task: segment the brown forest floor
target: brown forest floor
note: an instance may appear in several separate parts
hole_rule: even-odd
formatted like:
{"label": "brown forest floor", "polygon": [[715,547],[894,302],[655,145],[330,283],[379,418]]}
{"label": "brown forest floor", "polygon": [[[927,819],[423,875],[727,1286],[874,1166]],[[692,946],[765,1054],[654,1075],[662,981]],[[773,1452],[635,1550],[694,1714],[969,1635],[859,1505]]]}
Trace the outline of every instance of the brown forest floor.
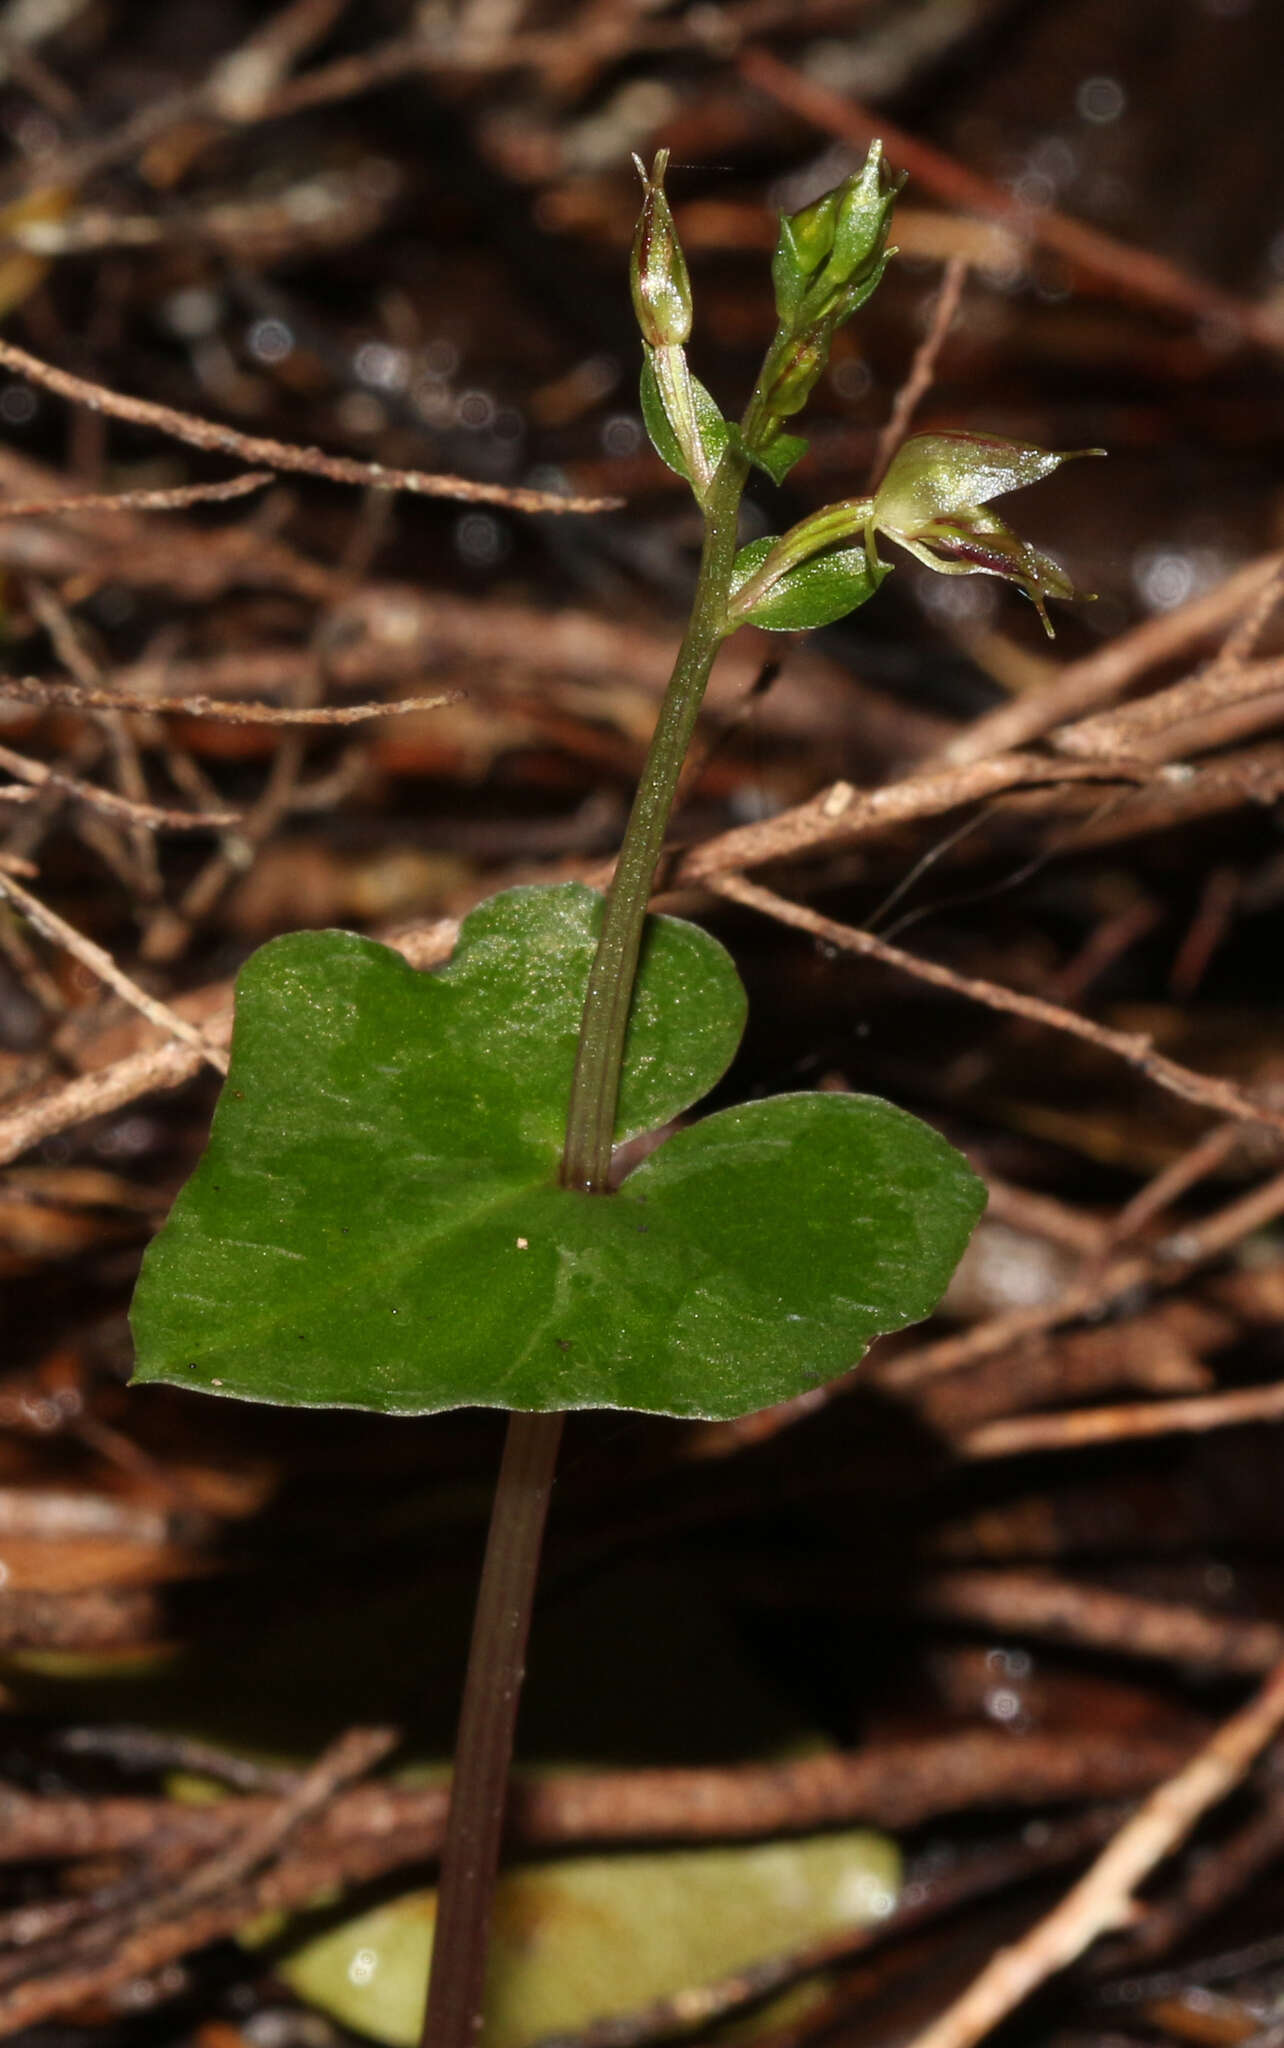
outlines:
{"label": "brown forest floor", "polygon": [[[693,579],[692,510],[641,439],[625,267],[638,192],[628,153],[664,146],[697,296],[699,374],[738,407],[770,327],[771,215],[844,176],[875,132],[909,176],[887,285],[841,341],[778,524],[862,484],[916,347],[937,326],[915,420],[1111,450],[1023,502],[1021,520],[1099,600],[1059,611],[1055,648],[1010,591],[901,566],[874,606],[810,640],[742,634],[720,663],[663,899],[707,920],[733,948],[751,990],[751,1029],[723,1097],[809,1085],[881,1091],[941,1125],[991,1183],[989,1216],[939,1318],[874,1350],[855,1383],[735,1426],[575,1418],[554,1516],[523,1748],[594,1769],[522,1795],[513,1844],[739,1836],[865,1818],[904,1837],[913,1886],[880,1930],[723,1989],[718,2014],[824,1964],[824,1995],[758,2042],[908,2043],[1014,1940],[1031,1984],[1088,1951],[1010,2025],[1027,2042],[1274,2042],[1284,1983],[1284,1632],[1284,1045],[1284,490],[1284,13],[1261,0],[457,0],[295,0],[274,10],[218,0],[1,6],[0,683],[0,1647],[0,2029],[58,2041],[314,2042],[278,1984],[225,1939],[265,1905],[426,1869],[441,1831],[441,1793],[352,1789],[379,1746],[350,1731],[390,1723],[419,1755],[447,1746],[498,1424],[474,1413],[415,1423],[276,1412],[127,1387],[127,1300],[141,1251],[204,1142],[237,965],[262,938],[300,925],[355,925],[432,964],[470,904],[517,879],[600,876],[614,846]],[[725,1637],[775,1699],[838,1746],[823,1769],[767,1770],[773,1728],[720,1685]],[[1119,1885],[1042,1921],[1150,1789],[1163,1786]],[[229,1776],[244,1799],[180,1808],[164,1791],[176,1762]],[[1200,1821],[1186,1762],[1221,1728],[1228,1797]],[[463,692],[446,706],[339,722],[343,709]],[[618,509],[544,515],[531,492],[619,500]],[[988,2020],[958,2006],[932,2041],[965,2048]],[[676,2007],[613,2033],[618,2048],[678,2030]],[[323,1757],[318,1776],[248,1763],[240,1751]],[[677,1583],[694,1605],[686,1638],[660,1633]],[[372,486],[369,463],[416,473],[420,491]],[[231,503],[182,495],[262,471]],[[1136,1882],[1143,1908],[1093,1944]],[[149,493],[108,511],[63,499]]]}

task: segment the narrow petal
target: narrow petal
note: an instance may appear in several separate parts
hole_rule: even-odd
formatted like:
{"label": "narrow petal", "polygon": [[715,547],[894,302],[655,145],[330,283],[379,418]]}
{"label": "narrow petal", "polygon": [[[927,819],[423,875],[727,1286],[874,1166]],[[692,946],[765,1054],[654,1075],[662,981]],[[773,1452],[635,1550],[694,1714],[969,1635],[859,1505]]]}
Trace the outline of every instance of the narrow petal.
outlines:
{"label": "narrow petal", "polygon": [[936,519],[915,537],[894,536],[915,556],[940,573],[961,575],[982,573],[996,575],[1019,586],[1036,606],[1049,637],[1054,633],[1044,604],[1047,596],[1070,599],[1080,595],[1060,564],[1011,531],[995,514],[973,506],[964,516]]}

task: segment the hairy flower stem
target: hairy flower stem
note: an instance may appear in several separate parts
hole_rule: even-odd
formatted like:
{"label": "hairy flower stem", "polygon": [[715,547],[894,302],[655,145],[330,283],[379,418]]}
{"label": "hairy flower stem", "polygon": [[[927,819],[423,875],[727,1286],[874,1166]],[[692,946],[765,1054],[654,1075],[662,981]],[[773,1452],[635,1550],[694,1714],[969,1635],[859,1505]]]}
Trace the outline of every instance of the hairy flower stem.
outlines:
{"label": "hairy flower stem", "polygon": [[616,1110],[630,1008],[648,902],[681,772],[716,653],[727,632],[731,570],[736,550],[738,510],[749,467],[743,457],[729,449],[724,454],[705,500],[703,552],[693,608],[661,709],[607,897],[601,934],[589,979],[570,1100],[561,1175],[564,1186],[599,1195],[608,1191]]}
{"label": "hairy flower stem", "polygon": [[423,2048],[473,2048],[482,2024],[492,1899],[498,1866],[512,1748],[541,1546],[564,1419],[560,1413],[512,1413],[495,1494],[477,1602],[455,1754],[447,1829],[443,1850]]}

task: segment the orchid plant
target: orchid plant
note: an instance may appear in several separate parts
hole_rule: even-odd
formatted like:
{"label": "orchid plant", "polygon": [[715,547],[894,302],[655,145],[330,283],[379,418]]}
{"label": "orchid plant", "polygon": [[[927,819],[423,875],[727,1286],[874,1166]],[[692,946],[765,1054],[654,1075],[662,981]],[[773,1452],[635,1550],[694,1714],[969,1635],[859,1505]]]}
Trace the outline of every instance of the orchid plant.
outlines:
{"label": "orchid plant", "polygon": [[782,223],[773,268],[778,325],[743,419],[731,423],[688,366],[692,289],[664,188],[666,152],[645,171],[631,282],[643,344],[641,406],[656,452],[691,485],[705,535],[694,601],[606,899],[576,884],[506,891],[466,918],[451,965],[433,977],[414,973],[397,953],[351,933],[296,933],[264,946],[241,971],[229,1072],[205,1155],[147,1256],[135,1299],[136,1376],[251,1400],[420,1413],[471,1403],[510,1410],[461,1713],[425,2031],[427,2048],[469,2048],[482,2021],[488,1925],[527,1629],[563,1414],[570,1407],[624,1407],[681,1416],[733,1417],[806,1390],[851,1366],[874,1335],[925,1317],[941,1295],[985,1199],[980,1182],[937,1133],[896,1107],[861,1094],[792,1094],[727,1109],[681,1128],[621,1181],[615,1147],[680,1116],[714,1085],[735,1053],[746,996],[727,952],[700,928],[647,910],[684,759],[717,649],[743,623],[784,631],[825,625],[869,600],[891,569],[876,550],[881,535],[947,574],[991,573],[1016,583],[1038,605],[1073,593],[1064,572],[987,509],[993,497],[1047,475],[1068,457],[972,434],[936,431],[905,442],[875,494],[826,506],[782,534],[738,545],[740,503],[752,469],[780,483],[808,445],[790,429],[825,369],[834,335],[873,293],[884,271],[895,187],[876,143],[858,173]]}

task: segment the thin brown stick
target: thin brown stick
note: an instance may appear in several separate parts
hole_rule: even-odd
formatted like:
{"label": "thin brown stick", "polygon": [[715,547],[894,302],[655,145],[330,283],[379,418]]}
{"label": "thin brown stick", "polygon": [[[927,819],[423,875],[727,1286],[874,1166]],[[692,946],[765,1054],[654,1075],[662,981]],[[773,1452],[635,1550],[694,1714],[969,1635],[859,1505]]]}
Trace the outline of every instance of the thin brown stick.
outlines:
{"label": "thin brown stick", "polygon": [[[423,1856],[424,1848],[411,1837],[381,1834],[345,1851],[290,1852],[244,1886],[190,1911],[182,1918],[138,1930],[121,1943],[115,1954],[28,1979],[0,1995],[0,2034],[7,2034],[134,1980],[153,1976],[167,1963],[247,1925],[265,1912],[287,1911],[307,1904],[345,1885],[373,1879]],[[1068,1854],[1078,1853],[1101,1839],[1102,1816],[1098,1813],[1066,1824],[1060,1834]],[[1037,1866],[1038,1848],[1026,1852]]]}
{"label": "thin brown stick", "polygon": [[1113,1247],[1137,1235],[1199,1181],[1223,1166],[1244,1140],[1243,1126],[1236,1120],[1216,1126],[1148,1181],[1118,1212],[1108,1227],[1108,1239]]}
{"label": "thin brown stick", "polygon": [[211,1044],[202,1031],[158,999],[149,995],[119,967],[111,955],[51,910],[10,875],[0,871],[0,896],[8,900],[36,930],[69,953],[159,1029],[182,1041],[220,1074],[226,1074],[228,1061],[222,1049]]}
{"label": "thin brown stick", "polygon": [[241,498],[274,482],[274,474],[269,471],[255,471],[217,483],[191,485],[167,489],[144,489],[115,493],[96,493],[24,499],[0,499],[0,520],[43,517],[88,512],[174,511],[202,503],[221,503]]}
{"label": "thin brown stick", "polygon": [[270,1810],[240,1832],[226,1850],[203,1863],[166,1903],[162,1917],[172,1917],[173,1907],[179,1909],[231,1886],[278,1851],[286,1839],[305,1821],[325,1807],[341,1788],[366,1775],[388,1756],[401,1739],[396,1729],[356,1727],[340,1736],[272,1802]]}
{"label": "thin brown stick", "polygon": [[[404,76],[433,70],[451,62],[450,45],[434,47],[426,37],[414,33],[389,39],[373,48],[345,55],[310,69],[283,84],[257,109],[256,119],[278,119],[335,103],[378,88]],[[505,51],[507,61],[515,61],[519,54],[515,49]]]}
{"label": "thin brown stick", "polygon": [[1181,1399],[1117,1404],[1106,1407],[1006,1418],[982,1425],[963,1436],[957,1445],[961,1455],[975,1461],[1180,1433],[1196,1433],[1253,1422],[1284,1421],[1284,1383]]}
{"label": "thin brown stick", "polygon": [[398,1739],[395,1730],[357,1727],[344,1732],[304,1773],[298,1774],[272,1798],[242,1807],[241,1823],[211,1857],[174,1838],[162,1843],[151,1864],[109,1891],[110,1902],[72,1927],[56,1922],[43,1940],[37,1935],[0,1961],[0,1981],[19,1983],[115,1952],[121,1943],[151,1927],[175,1921],[205,1901],[238,1887],[256,1869],[277,1857],[289,1837],[355,1779],[365,1775],[387,1755]]}
{"label": "thin brown stick", "polygon": [[759,823],[730,830],[680,856],[668,878],[670,884],[710,883],[719,875],[852,842],[874,832],[942,813],[1016,789],[1036,789],[1069,781],[1144,783],[1157,771],[1139,764],[1074,763],[1077,775],[1064,774],[1070,763],[1059,764],[1041,755],[1018,753],[972,763],[962,768],[947,767],[872,789],[858,789],[846,781],[836,782],[808,800]]}
{"label": "thin brown stick", "polygon": [[[969,1728],[951,1734],[885,1742],[787,1760],[722,1766],[559,1772],[514,1783],[507,1820],[512,1841],[544,1851],[598,1843],[747,1840],[860,1822],[901,1830],[954,1813],[1004,1807],[1026,1810],[1069,1801],[1135,1796],[1174,1769],[1189,1755],[1190,1741],[1164,1733],[1121,1744],[1114,1734]],[[9,1788],[0,1793],[0,1864],[71,1861],[141,1851],[161,1837],[214,1856],[275,1814],[280,1793],[252,1793],[200,1807],[163,1798],[40,1796]],[[370,1844],[391,1844],[391,1862],[429,1859],[441,1850],[449,1788],[382,1782],[345,1791],[307,1827],[300,1851],[358,1855]]]}
{"label": "thin brown stick", "polygon": [[1258,1123],[1284,1133],[1284,1113],[1252,1099],[1232,1083],[1198,1073],[1156,1052],[1149,1034],[1119,1032],[1062,1007],[979,978],[968,977],[904,951],[864,931],[837,922],[734,874],[709,877],[708,886],[716,893],[855,954],[878,959],[925,982],[991,1008],[1067,1033],[1127,1062],[1159,1086],[1199,1106],[1244,1122]]}
{"label": "thin brown stick", "polygon": [[224,1046],[231,1040],[231,1005],[206,1019],[204,1029],[206,1042],[199,1051],[183,1040],[167,1036],[165,1042],[129,1055],[100,1070],[83,1074],[7,1111],[0,1119],[0,1164],[7,1163],[46,1138],[96,1116],[107,1115],[152,1092],[180,1087],[200,1071],[210,1046]]}
{"label": "thin brown stick", "polygon": [[[428,697],[409,697],[338,706],[284,707],[250,701],[216,699],[206,696],[142,696],[31,677],[0,677],[0,698],[14,698],[34,705],[81,709],[105,709],[132,713],[169,714],[241,724],[345,726],[382,718],[434,710],[465,701],[467,693],[459,688]],[[236,814],[224,814],[217,822],[236,822]]]}
{"label": "thin brown stick", "polygon": [[1024,1342],[968,1371],[929,1381],[915,1403],[927,1426],[953,1440],[995,1419],[1081,1402],[1204,1394],[1213,1390],[1213,1375],[1200,1361],[1200,1351],[1232,1341],[1237,1327],[1230,1317],[1179,1300],[1162,1302],[1140,1314]]}
{"label": "thin brown stick", "polygon": [[1121,1255],[1104,1264],[1092,1263],[1057,1299],[1041,1306],[997,1316],[962,1333],[937,1340],[898,1355],[874,1370],[882,1384],[903,1388],[997,1355],[1014,1343],[1075,1318],[1105,1310],[1139,1284],[1172,1283],[1201,1264],[1218,1257],[1284,1212],[1284,1175],[1278,1175],[1214,1212],[1200,1224],[1187,1226],[1146,1255]]}
{"label": "thin brown stick", "polygon": [[[283,1869],[278,1854],[287,1836],[334,1798],[340,1787],[378,1762],[392,1743],[388,1731],[356,1729],[340,1739],[279,1798],[263,1804],[238,1839],[180,1884],[166,1883],[171,1858],[181,1855],[182,1844],[172,1843],[160,1857],[159,1884],[138,1905],[136,1886],[126,1883],[123,1907],[90,1921],[68,1935],[55,1929],[51,1939],[21,1958],[22,1979],[0,1993],[0,2033],[13,2032],[33,2013],[55,2013],[80,2000],[90,1985],[106,1990],[146,1975],[165,1962],[247,1924],[256,1903],[302,1904],[306,1896]],[[258,1879],[244,1882],[248,1869],[266,1860],[268,1867]]]}
{"label": "thin brown stick", "polygon": [[1284,599],[1284,561],[1278,561],[1274,574],[1235,622],[1216,658],[1216,667],[1232,667],[1246,661],[1254,651],[1268,621]]}
{"label": "thin brown stick", "polygon": [[[241,814],[229,811],[200,813],[165,808],[126,797],[95,784],[89,784],[0,744],[0,767],[20,778],[34,789],[61,791],[76,802],[129,823],[165,830],[205,830],[236,825]],[[0,789],[0,797],[8,793]]]}
{"label": "thin brown stick", "polygon": [[[60,660],[82,687],[98,688],[104,679],[76,620],[54,591],[33,578],[28,585],[29,599]],[[154,903],[164,892],[154,832],[148,825],[138,820],[128,828],[129,856],[122,845],[118,857],[107,856],[114,870],[122,873],[133,899]],[[135,805],[148,806],[148,786],[134,729],[117,713],[98,714],[96,722],[107,739],[111,751],[118,794]],[[86,828],[96,826],[99,838],[105,840],[108,829],[100,822],[81,815],[75,822],[81,837],[88,839]]]}
{"label": "thin brown stick", "polygon": [[1188,1224],[1162,1242],[1157,1249],[1160,1261],[1183,1271],[1204,1263],[1235,1247],[1252,1234],[1273,1224],[1284,1211],[1284,1172],[1272,1177],[1215,1211],[1201,1222]]}
{"label": "thin brown stick", "polygon": [[139,427],[144,427],[209,452],[231,455],[272,470],[305,474],[341,484],[400,491],[467,502],[497,504],[525,513],[584,513],[616,509],[619,499],[583,497],[477,482],[459,477],[398,469],[239,432],[233,428],[150,401],[122,394],[49,364],[9,342],[0,340],[0,364],[70,401]]}
{"label": "thin brown stick", "polygon": [[870,471],[868,490],[877,490],[892,458],[907,433],[915,411],[934,380],[937,361],[958,311],[970,266],[967,258],[956,254],[949,258],[928,320],[924,337],[915,353],[906,376],[893,401],[889,417],[878,439]]}
{"label": "thin brown stick", "polygon": [[[267,1764],[198,1738],[126,1723],[101,1725],[74,1725],[50,1734],[51,1747],[69,1757],[107,1758],[126,1772],[178,1772],[210,1779],[236,1792],[283,1794],[298,1784],[298,1769]],[[159,1526],[163,1537],[165,1526],[163,1520]]]}
{"label": "thin brown stick", "polygon": [[1131,1658],[1143,1658],[1213,1674],[1260,1678],[1284,1659],[1284,1631],[1271,1622],[1208,1612],[1191,1604],[1145,1597],[1032,1569],[955,1568],[931,1573],[912,1585],[908,1596],[918,1613],[988,1631],[1089,1648]]}
{"label": "thin brown stick", "polygon": [[[167,1036],[166,1042],[125,1055],[102,1069],[79,1076],[0,1114],[0,1164],[5,1164],[44,1139],[93,1117],[111,1113],[151,1092],[179,1087],[199,1072],[205,1054]],[[384,940],[420,969],[442,965],[450,956],[459,934],[459,919],[445,918],[384,934]],[[202,1026],[207,1044],[221,1049],[230,1043],[232,1024],[231,983],[221,983],[201,990]]]}
{"label": "thin brown stick", "polygon": [[1147,670],[1184,655],[1256,603],[1265,590],[1273,589],[1283,560],[1274,552],[1244,565],[1221,583],[1171,611],[1148,618],[1080,660],[1071,663],[1048,681],[975,721],[944,748],[942,762],[961,767],[1023,745],[1113,699]]}
{"label": "thin brown stick", "polygon": [[[1197,767],[1181,762],[1155,776],[1146,786],[1123,792],[1109,805],[1099,804],[1094,815],[1084,815],[1082,808],[1074,828],[1074,848],[1080,853],[1158,832],[1169,832],[1248,805],[1270,805],[1284,792],[1284,744],[1269,742],[1221,755]],[[1039,793],[1011,799],[1031,809],[1040,801]],[[1075,802],[1077,793],[1066,790],[1061,801]]]}
{"label": "thin brown stick", "polygon": [[48,1592],[33,1588],[0,1589],[0,1646],[6,1653],[27,1649],[84,1652],[126,1650],[162,1642],[166,1628],[165,1603],[154,1586],[108,1585]]}
{"label": "thin brown stick", "polygon": [[987,1216],[1086,1257],[1099,1255],[1110,1240],[1110,1225],[1103,1219],[1075,1208],[1055,1197],[1009,1183],[990,1170],[980,1169],[988,1187]]}
{"label": "thin brown stick", "polygon": [[1179,723],[1279,693],[1284,683],[1284,657],[1241,663],[1230,666],[1215,662],[1204,674],[1187,679],[1121,709],[1060,728],[1052,734],[1052,743],[1059,751],[1081,758],[1135,757],[1146,741]]}
{"label": "thin brown stick", "polygon": [[1265,1801],[1247,1822],[1187,1865],[1172,1892],[1153,1904],[1135,1927],[1117,1941],[1104,1944],[1091,1959],[1094,1977],[1147,1966],[1185,1941],[1202,1921],[1220,1915],[1284,1854],[1284,1798],[1278,1782],[1278,1749],[1266,1763]]}
{"label": "thin brown stick", "polygon": [[915,2039],[912,2048],[972,2048],[1043,1983],[1077,1959],[1102,1934],[1128,1924],[1137,1891],[1154,1869],[1178,1848],[1205,1812],[1233,1789],[1284,1723],[1284,1666],[1279,1664],[1254,1699],[1228,1721],[1181,1771],[1151,1795],[1059,1905],[1009,1949],[999,1951],[959,1999]]}
{"label": "thin brown stick", "polygon": [[348,0],[290,0],[213,68],[206,87],[211,112],[238,125],[259,120],[270,99],[300,57],[336,23]]}

